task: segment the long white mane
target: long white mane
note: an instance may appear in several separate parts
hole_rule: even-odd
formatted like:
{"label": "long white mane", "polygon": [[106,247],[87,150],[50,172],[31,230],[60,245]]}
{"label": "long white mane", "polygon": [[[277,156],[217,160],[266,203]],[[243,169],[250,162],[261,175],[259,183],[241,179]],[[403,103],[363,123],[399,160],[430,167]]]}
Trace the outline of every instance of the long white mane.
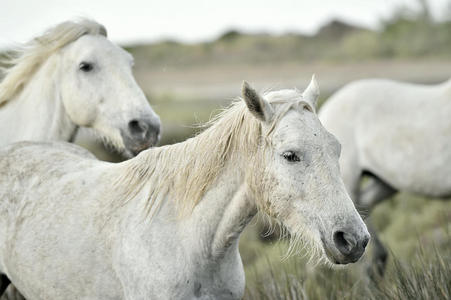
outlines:
{"label": "long white mane", "polygon": [[150,183],[150,190],[149,201],[147,206],[148,212],[153,214],[155,210],[161,203],[160,197],[169,195],[176,200],[180,215],[189,212],[197,205],[213,182],[220,174],[226,162],[234,155],[244,155],[251,159],[250,167],[258,168],[262,160],[255,156],[259,146],[265,146],[273,129],[283,115],[295,105],[311,105],[300,99],[300,93],[294,92],[298,97],[281,101],[277,94],[268,94],[270,103],[283,105],[278,111],[268,132],[263,133],[261,123],[249,111],[241,98],[234,102],[205,125],[207,129],[195,137],[181,143],[148,150],[134,159],[127,162],[128,168],[117,181],[117,185],[126,186],[126,194],[123,199],[130,199],[145,187],[146,183]]}
{"label": "long white mane", "polygon": [[104,26],[92,20],[86,19],[82,19],[75,21],[70,21],[64,22],[48,30],[42,35],[35,38],[29,42],[12,50],[11,54],[1,62],[12,67],[4,69],[4,79],[0,84],[0,105],[12,99],[23,87],[31,78],[36,71],[42,64],[48,58],[54,53],[66,45],[76,40],[82,36],[87,34],[107,36],[107,32]]}

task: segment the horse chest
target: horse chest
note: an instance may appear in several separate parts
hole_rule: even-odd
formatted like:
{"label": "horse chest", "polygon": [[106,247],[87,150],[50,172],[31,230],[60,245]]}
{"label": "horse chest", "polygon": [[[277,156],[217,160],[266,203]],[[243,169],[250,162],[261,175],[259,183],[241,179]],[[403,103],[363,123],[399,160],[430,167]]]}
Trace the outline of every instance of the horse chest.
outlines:
{"label": "horse chest", "polygon": [[186,270],[187,272],[181,276],[182,279],[169,288],[170,291],[178,291],[175,298],[186,299],[241,299],[244,293],[244,287],[245,283],[244,276],[244,272],[239,255],[237,251],[228,251],[224,256],[219,259],[213,259],[203,258],[198,260],[194,259],[188,263],[190,265]]}

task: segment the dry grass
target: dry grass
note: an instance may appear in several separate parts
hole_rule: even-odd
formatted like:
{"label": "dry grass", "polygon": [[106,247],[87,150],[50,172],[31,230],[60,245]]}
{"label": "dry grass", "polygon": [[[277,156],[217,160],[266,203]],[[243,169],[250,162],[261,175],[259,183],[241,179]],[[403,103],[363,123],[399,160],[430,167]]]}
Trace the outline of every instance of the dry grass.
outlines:
{"label": "dry grass", "polygon": [[382,203],[371,216],[380,231],[380,236],[390,250],[390,257],[385,277],[373,281],[366,275],[371,255],[371,247],[361,261],[345,268],[332,269],[320,266],[312,266],[304,257],[291,257],[286,260],[281,260],[287,248],[286,241],[263,243],[257,238],[256,226],[244,233],[240,247],[246,272],[247,285],[246,299],[443,299],[451,299],[451,203],[446,200],[431,199],[405,194],[399,194],[395,198]]}

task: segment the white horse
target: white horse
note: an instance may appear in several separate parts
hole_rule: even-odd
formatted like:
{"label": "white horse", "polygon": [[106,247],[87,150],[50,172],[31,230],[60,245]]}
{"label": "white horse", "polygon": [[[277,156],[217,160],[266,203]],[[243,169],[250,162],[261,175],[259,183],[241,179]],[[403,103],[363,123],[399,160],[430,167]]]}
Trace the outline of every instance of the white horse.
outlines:
{"label": "white horse", "polygon": [[224,112],[201,134],[182,143],[148,150],[128,161],[116,164],[98,161],[78,146],[64,143],[20,143],[9,146],[0,151],[0,272],[6,275],[28,299],[241,299],[244,292],[244,272],[238,250],[238,240],[241,232],[258,211],[266,212],[287,226],[294,242],[304,238],[311,247],[334,264],[345,264],[357,261],[363,253],[369,237],[366,227],[345,190],[339,171],[338,162],[340,144],[321,126],[314,109],[318,93],[317,84],[313,81],[303,94],[295,90],[282,90],[259,96],[248,84],[243,85],[243,101],[237,102]]}
{"label": "white horse", "polygon": [[84,19],[77,22],[64,22],[54,27],[16,51],[12,58],[7,63],[12,66],[6,70],[6,76],[0,84],[0,146],[23,140],[44,141],[53,140],[72,141],[79,127],[91,128],[93,132],[108,144],[128,156],[136,155],[140,151],[156,144],[160,134],[160,120],[150,106],[142,91],[136,83],[131,70],[133,59],[131,55],[107,39],[105,28],[96,22]]}
{"label": "white horse", "polygon": [[[377,79],[353,82],[341,89],[328,100],[320,111],[319,117],[325,128],[335,135],[342,145],[342,154],[340,164],[344,182],[357,207],[369,212],[380,202],[398,191],[402,191],[435,197],[447,197],[451,195],[451,81],[432,86],[403,83],[387,80]],[[373,232],[373,239],[376,243],[374,261],[378,274],[383,274],[388,253]],[[369,175],[369,182],[362,190],[361,181],[363,175]]]}

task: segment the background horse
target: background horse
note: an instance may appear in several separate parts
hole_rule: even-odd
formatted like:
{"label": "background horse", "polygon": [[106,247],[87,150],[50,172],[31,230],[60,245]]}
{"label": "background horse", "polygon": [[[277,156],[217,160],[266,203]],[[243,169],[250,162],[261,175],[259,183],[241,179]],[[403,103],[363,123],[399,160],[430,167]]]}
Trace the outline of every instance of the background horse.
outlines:
{"label": "background horse", "polygon": [[[332,96],[320,110],[319,117],[324,126],[336,136],[342,145],[342,155],[340,159],[340,165],[345,185],[356,205],[364,211],[369,212],[379,203],[399,191],[403,191],[433,197],[447,197],[451,195],[451,81],[432,86],[411,84],[379,79],[353,82],[344,87]],[[374,233],[371,233],[375,242],[374,261],[377,272],[382,275],[386,265],[387,251]],[[369,175],[369,182],[361,189],[361,180],[364,175]]]}
{"label": "background horse", "polygon": [[244,272],[237,245],[240,233],[258,211],[263,211],[283,223],[290,231],[293,245],[303,238],[311,249],[332,264],[345,264],[357,261],[363,253],[370,236],[346,191],[339,172],[338,161],[341,145],[321,126],[314,109],[318,93],[318,85],[313,81],[303,94],[295,90],[270,92],[262,97],[246,84],[242,87],[244,101],[238,101],[225,111],[201,134],[182,143],[147,150],[131,160],[116,164],[98,161],[79,147],[70,144],[20,143],[5,147],[0,153],[0,169],[2,173],[0,185],[0,268],[28,299],[241,299],[244,292]]}
{"label": "background horse", "polygon": [[0,146],[17,141],[28,140],[42,141],[53,140],[72,141],[79,126],[89,128],[102,140],[127,156],[134,156],[142,150],[156,144],[160,134],[160,120],[150,106],[144,94],[135,81],[131,69],[133,62],[132,56],[106,38],[106,30],[102,25],[90,20],[81,20],[77,22],[64,22],[54,27],[16,51],[6,63],[12,66],[6,70],[6,75],[0,85]]}

